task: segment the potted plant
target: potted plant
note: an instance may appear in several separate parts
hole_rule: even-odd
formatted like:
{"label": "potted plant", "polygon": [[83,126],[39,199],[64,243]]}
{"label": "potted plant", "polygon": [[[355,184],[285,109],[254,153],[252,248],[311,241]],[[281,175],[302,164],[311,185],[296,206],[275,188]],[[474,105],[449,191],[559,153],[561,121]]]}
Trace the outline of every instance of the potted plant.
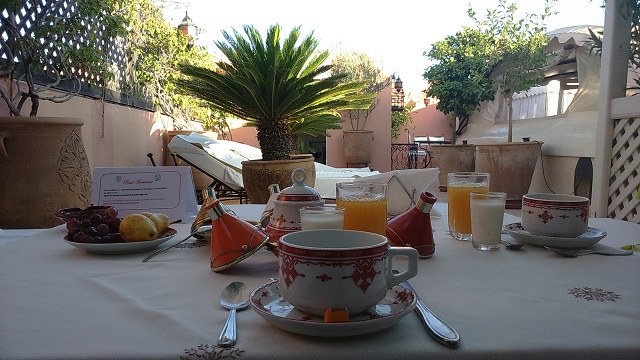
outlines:
{"label": "potted plant", "polygon": [[507,192],[509,207],[518,207],[522,196],[528,191],[541,147],[540,142],[512,142],[513,125],[512,112],[512,99],[514,93],[528,89],[542,81],[544,68],[547,62],[546,46],[548,42],[544,20],[552,14],[551,7],[552,1],[545,1],[544,11],[540,14],[527,14],[523,19],[516,19],[515,15],[517,6],[504,0],[500,0],[496,10],[488,10],[485,20],[481,21],[477,19],[472,8],[468,8],[468,14],[475,23],[475,28],[466,27],[454,37],[449,37],[442,43],[436,44],[429,55],[441,60],[439,66],[431,67],[425,73],[425,77],[433,82],[427,94],[438,98],[443,105],[438,104],[440,109],[448,105],[448,113],[454,115],[459,124],[456,128],[456,134],[460,135],[466,125],[469,114],[477,109],[481,101],[487,101],[493,99],[497,91],[507,101],[509,125],[506,142],[476,145],[475,160],[475,171],[491,173],[491,191]]}
{"label": "potted plant", "polygon": [[[243,26],[244,34],[234,29],[232,34],[222,31],[225,41],[215,41],[216,45],[227,59],[216,63],[220,71],[184,64],[180,67],[185,77],[175,81],[180,91],[205,101],[214,109],[220,110],[247,121],[247,125],[256,127],[258,140],[262,153],[262,160],[243,162],[243,180],[249,199],[253,203],[266,203],[269,197],[268,186],[276,182],[283,188],[291,185],[290,173],[297,167],[306,167],[308,178],[316,175],[312,156],[301,159],[291,159],[298,150],[297,134],[320,135],[327,136],[326,129],[337,129],[341,120],[338,110],[369,108],[373,95],[361,93],[365,83],[354,81],[344,82],[345,74],[334,73],[326,76],[332,65],[324,65],[329,55],[328,51],[317,52],[318,42],[312,33],[300,40],[300,27],[294,27],[286,38],[281,40],[281,26],[277,24],[269,28],[264,41],[258,30],[250,25]],[[293,167],[286,171],[285,166]]]}
{"label": "potted plant", "polygon": [[361,94],[368,94],[373,96],[367,108],[363,109],[352,109],[345,111],[350,127],[348,130],[343,130],[345,159],[347,164],[368,164],[371,160],[372,142],[373,144],[373,131],[365,129],[369,117],[378,105],[380,100],[375,97],[380,91],[389,85],[391,81],[389,77],[384,75],[382,70],[369,55],[358,52],[353,52],[341,51],[332,58],[331,63],[333,67],[332,72],[337,74],[341,73],[346,75],[342,80],[346,82],[355,81],[362,81],[367,85],[361,90]]}
{"label": "potted plant", "polygon": [[426,68],[423,78],[429,82],[429,88],[425,90],[425,98],[438,98],[436,108],[452,119],[453,133],[452,144],[435,144],[431,146],[432,153],[438,163],[440,170],[439,177],[440,191],[447,191],[447,174],[451,172],[470,172],[475,170],[475,145],[469,144],[465,141],[461,144],[456,144],[456,137],[462,134],[466,127],[471,113],[480,108],[480,102],[494,100],[497,86],[489,77],[491,66],[486,60],[490,47],[485,36],[477,29],[466,27],[454,35],[448,36],[443,40],[435,43],[430,51],[424,55],[436,63]]}
{"label": "potted plant", "polygon": [[507,208],[520,208],[522,198],[528,191],[538,158],[541,154],[542,142],[524,140],[520,142],[513,142],[513,95],[518,92],[527,90],[543,81],[548,54],[546,49],[549,40],[546,34],[545,19],[553,13],[551,9],[552,0],[546,0],[542,14],[528,14],[522,19],[515,19],[516,5],[505,0],[499,0],[498,10],[488,11],[484,21],[476,20],[474,11],[469,7],[469,14],[492,46],[490,52],[493,66],[489,77],[497,82],[499,94],[507,100],[508,116],[508,131],[506,143],[476,145],[475,171],[491,173],[490,187],[491,191],[507,192]]}
{"label": "potted plant", "polygon": [[[6,104],[1,113],[11,115],[0,118],[0,228],[38,228],[55,226],[61,222],[53,216],[60,207],[84,207],[90,203],[91,174],[81,135],[82,119],[37,117],[40,101],[64,102],[79,92],[83,85],[82,79],[91,79],[95,85],[102,86],[110,77],[106,52],[95,44],[108,42],[117,35],[125,33],[125,19],[119,11],[119,1],[113,0],[100,2],[78,1],[72,7],[67,0],[49,1],[45,4],[34,0],[10,0],[0,18],[0,33],[7,35],[0,38],[0,95]],[[101,29],[88,27],[86,23],[101,24]],[[63,87],[66,91],[50,91],[55,87]]]}

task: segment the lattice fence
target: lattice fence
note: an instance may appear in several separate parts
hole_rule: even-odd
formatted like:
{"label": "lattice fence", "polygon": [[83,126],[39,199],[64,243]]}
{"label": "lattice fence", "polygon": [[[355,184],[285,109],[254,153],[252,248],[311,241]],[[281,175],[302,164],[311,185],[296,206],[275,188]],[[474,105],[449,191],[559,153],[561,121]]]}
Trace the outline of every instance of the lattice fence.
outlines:
{"label": "lattice fence", "polygon": [[638,135],[640,131],[640,97],[637,96],[613,100],[612,105],[612,118],[614,122],[612,154],[610,176],[608,212],[608,217],[640,223],[640,201],[637,197],[640,186],[640,139]]}
{"label": "lattice fence", "polygon": [[[86,47],[104,47],[106,52],[109,65],[114,77],[107,85],[108,89],[117,94],[114,96],[120,98],[122,93],[126,93],[125,89],[130,89],[135,82],[134,72],[135,66],[134,62],[127,58],[125,51],[127,39],[117,38],[105,44],[96,44],[91,42],[90,34],[101,34],[105,26],[96,23],[90,19],[86,19],[86,30],[64,40],[76,44],[79,48]],[[76,12],[77,0],[54,1],[50,0],[39,0],[37,6],[33,7],[30,1],[25,1],[17,12],[15,19],[16,28],[23,36],[28,37],[34,35],[34,25],[43,14],[50,11],[56,13],[60,17],[72,17]],[[0,24],[0,37],[6,41],[10,37],[10,33],[3,22],[10,17],[6,9],[0,8],[0,16],[4,19]],[[97,76],[85,72],[75,74],[84,84],[97,84]],[[6,61],[8,57],[8,51],[0,45],[0,61]],[[55,49],[50,46],[50,50],[55,56]],[[96,95],[89,93],[83,93],[87,95]]]}

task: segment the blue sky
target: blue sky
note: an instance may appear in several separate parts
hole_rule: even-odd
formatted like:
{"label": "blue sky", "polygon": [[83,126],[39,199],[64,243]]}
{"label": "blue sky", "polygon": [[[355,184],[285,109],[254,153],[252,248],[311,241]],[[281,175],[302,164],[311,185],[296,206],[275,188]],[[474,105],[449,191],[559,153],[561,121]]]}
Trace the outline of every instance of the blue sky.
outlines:
{"label": "blue sky", "polygon": [[[189,0],[182,5],[165,7],[164,14],[172,24],[179,24],[187,11],[191,19],[206,31],[198,38],[198,44],[215,48],[212,41],[222,39],[221,30],[239,29],[245,24],[252,24],[264,33],[271,24],[280,23],[287,32],[293,26],[301,25],[301,32],[305,35],[312,31],[319,40],[321,48],[330,50],[338,48],[364,52],[379,61],[384,71],[390,75],[397,72],[403,80],[405,90],[414,94],[427,87],[422,75],[429,62],[423,53],[431,48],[432,44],[456,32],[466,25],[473,25],[466,12],[469,3],[482,20],[487,8],[495,8],[499,0],[449,0],[445,1],[421,0],[403,0],[379,3],[368,0],[324,0],[320,2],[309,2],[297,0],[251,0],[231,1]],[[549,30],[576,25],[604,25],[604,15],[601,0],[559,0],[553,9],[559,12],[546,22]],[[544,0],[522,0],[518,3],[519,11],[537,13],[543,9]]]}

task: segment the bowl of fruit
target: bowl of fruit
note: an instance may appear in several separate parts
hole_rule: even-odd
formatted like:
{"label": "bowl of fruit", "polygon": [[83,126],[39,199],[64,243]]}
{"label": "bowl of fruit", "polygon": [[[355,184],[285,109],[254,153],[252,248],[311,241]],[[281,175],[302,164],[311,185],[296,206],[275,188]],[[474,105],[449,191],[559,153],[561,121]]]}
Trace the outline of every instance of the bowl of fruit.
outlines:
{"label": "bowl of fruit", "polygon": [[59,210],[55,215],[66,222],[67,234],[64,238],[67,243],[91,253],[102,254],[122,254],[139,252],[152,249],[172,238],[178,232],[171,228],[169,219],[166,214],[145,212],[130,214],[122,218],[118,218],[118,211],[112,206],[91,206],[85,209],[72,208]]}

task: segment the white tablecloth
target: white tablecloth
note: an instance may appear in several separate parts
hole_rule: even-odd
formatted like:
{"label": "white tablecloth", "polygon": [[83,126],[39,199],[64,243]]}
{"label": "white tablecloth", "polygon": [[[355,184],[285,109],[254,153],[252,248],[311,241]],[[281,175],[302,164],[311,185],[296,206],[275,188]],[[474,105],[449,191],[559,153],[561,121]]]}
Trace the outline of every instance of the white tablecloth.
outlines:
{"label": "white tablecloth", "polygon": [[[238,351],[241,359],[474,359],[485,358],[508,359],[638,359],[640,352],[640,258],[638,254],[616,257],[592,255],[575,258],[565,258],[530,245],[519,251],[482,252],[474,249],[469,242],[456,241],[446,234],[446,218],[432,220],[436,242],[434,258],[420,260],[418,276],[410,281],[428,306],[458,330],[462,339],[460,348],[454,350],[443,347],[430,339],[414,312],[407,315],[395,326],[373,334],[343,338],[319,338],[293,334],[273,327],[250,309],[238,312],[238,344],[228,351]],[[141,260],[147,253],[111,256],[90,255],[63,242],[64,227],[57,227],[0,246],[0,359],[160,359],[197,358],[188,352],[202,346],[219,351],[214,346],[228,313],[217,302],[224,286],[233,281],[244,281],[251,289],[277,276],[276,256],[266,251],[260,251],[222,274],[209,271],[209,246],[172,249],[143,264]],[[602,243],[618,246],[637,242],[640,225],[608,219],[590,219],[590,225],[609,232]],[[259,216],[263,205],[231,206],[243,217]],[[167,245],[188,234],[190,224],[177,224],[178,236]],[[517,221],[513,216],[505,215],[505,223]],[[436,204],[445,215],[447,204]]]}

